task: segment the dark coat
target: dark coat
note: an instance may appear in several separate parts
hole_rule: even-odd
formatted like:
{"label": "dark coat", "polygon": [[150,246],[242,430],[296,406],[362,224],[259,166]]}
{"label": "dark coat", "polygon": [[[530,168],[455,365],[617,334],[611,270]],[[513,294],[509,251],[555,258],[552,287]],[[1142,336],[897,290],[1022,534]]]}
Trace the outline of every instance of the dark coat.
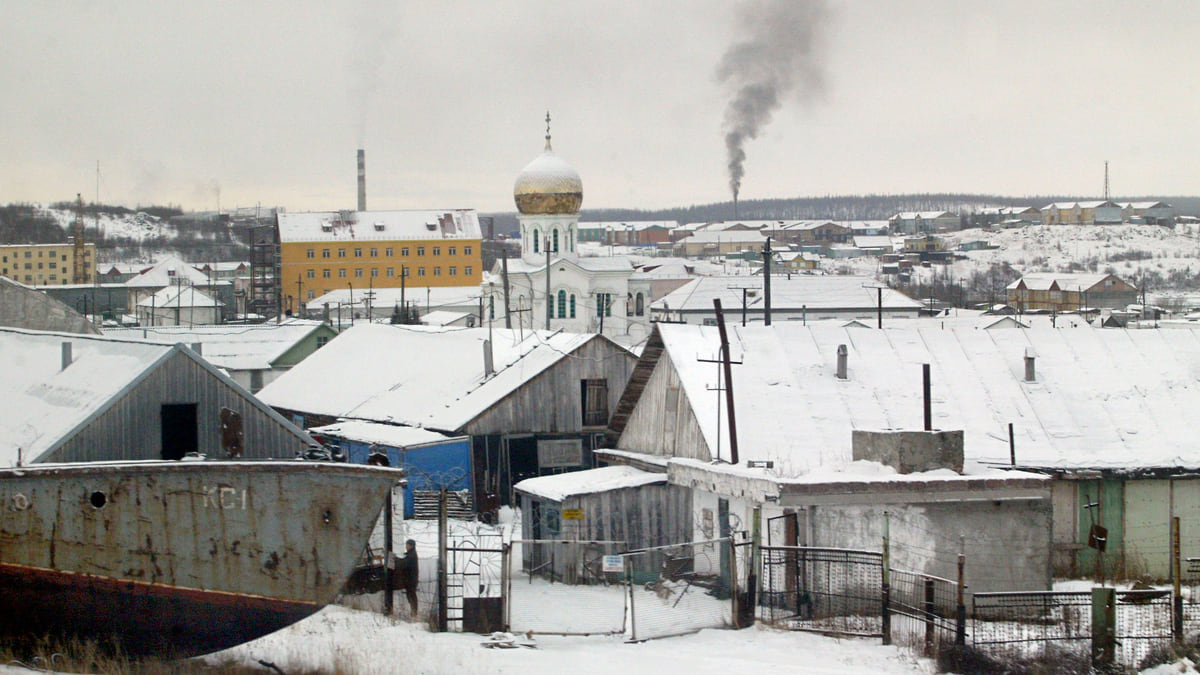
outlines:
{"label": "dark coat", "polygon": [[419,578],[419,567],[417,554],[415,550],[409,550],[399,559],[397,568],[398,578],[398,587],[406,589],[416,589]]}

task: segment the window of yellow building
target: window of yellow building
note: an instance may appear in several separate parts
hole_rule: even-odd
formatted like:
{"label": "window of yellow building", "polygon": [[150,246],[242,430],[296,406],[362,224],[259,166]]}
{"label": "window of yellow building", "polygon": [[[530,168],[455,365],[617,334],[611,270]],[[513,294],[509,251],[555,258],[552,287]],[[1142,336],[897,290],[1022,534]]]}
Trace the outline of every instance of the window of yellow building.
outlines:
{"label": "window of yellow building", "polygon": [[342,258],[346,257],[346,249],[344,248],[339,248],[338,251],[338,258]]}
{"label": "window of yellow building", "polygon": [[440,247],[436,246],[435,245],[432,249],[432,255],[435,256],[440,256],[441,252],[441,251]]}
{"label": "window of yellow building", "polygon": [[373,258],[377,257],[378,255],[378,249],[373,247],[369,249],[369,256]]}
{"label": "window of yellow building", "polygon": [[361,268],[356,268],[354,271],[354,276],[357,278],[362,278],[363,276],[363,269]]}
{"label": "window of yellow building", "polygon": [[425,248],[422,246],[418,247],[417,246],[416,252],[417,251],[416,255],[420,257],[425,255]]}
{"label": "window of yellow building", "polygon": [[402,247],[401,250],[401,256],[404,257],[408,257],[409,255],[409,248],[407,247]]}
{"label": "window of yellow building", "polygon": [[451,276],[456,276],[457,274],[457,268],[454,266],[449,266],[448,269],[448,275]]}
{"label": "window of yellow building", "polygon": [[424,277],[425,275],[425,267],[421,266],[417,268],[417,276],[420,277]]}
{"label": "window of yellow building", "polygon": [[357,257],[362,257],[362,248],[358,247],[357,246],[354,250],[354,257],[359,258]]}
{"label": "window of yellow building", "polygon": [[326,248],[322,249],[322,258],[330,258],[330,250],[331,249]]}
{"label": "window of yellow building", "polygon": [[306,250],[306,258],[311,259],[315,258],[315,249],[310,248]]}
{"label": "window of yellow building", "polygon": [[469,276],[473,275],[473,267],[471,266],[465,266],[464,269],[464,275]]}
{"label": "window of yellow building", "polygon": [[433,276],[437,277],[441,275],[441,270],[440,266],[435,266],[433,269]]}
{"label": "window of yellow building", "polygon": [[371,268],[370,271],[370,276],[374,278],[379,276],[378,274],[379,270],[376,268]]}
{"label": "window of yellow building", "polygon": [[394,249],[392,247],[388,247],[385,249],[385,253],[386,257],[392,257]]}
{"label": "window of yellow building", "polygon": [[315,277],[315,270],[313,269],[310,269],[306,270],[306,277],[309,279],[314,279]]}
{"label": "window of yellow building", "polygon": [[387,268],[386,269],[386,273],[385,273],[387,277],[393,277],[394,275],[394,269],[395,268],[389,267]]}
{"label": "window of yellow building", "polygon": [[448,254],[449,256],[453,256],[457,255],[457,249],[455,246],[452,246],[448,247]]}
{"label": "window of yellow building", "polygon": [[338,270],[338,277],[341,278],[346,278],[346,269],[343,268]]}
{"label": "window of yellow building", "polygon": [[330,269],[326,268],[325,267],[322,271],[322,278],[329,278],[331,277],[331,273]]}

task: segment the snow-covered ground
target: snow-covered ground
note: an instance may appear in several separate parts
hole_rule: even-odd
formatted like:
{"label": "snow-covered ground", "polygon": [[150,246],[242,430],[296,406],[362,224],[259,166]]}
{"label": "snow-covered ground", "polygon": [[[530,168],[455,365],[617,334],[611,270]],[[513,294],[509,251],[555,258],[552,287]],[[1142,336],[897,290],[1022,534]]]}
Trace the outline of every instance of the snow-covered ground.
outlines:
{"label": "snow-covered ground", "polygon": [[621,637],[534,637],[536,648],[485,649],[485,637],[471,634],[433,634],[423,625],[396,622],[374,614],[331,606],[309,619],[267,637],[205,658],[210,662],[273,663],[286,673],[318,668],[354,673],[598,673],[689,673],[693,675],[762,672],[789,673],[935,673],[933,663],[899,647],[883,647],[878,640],[836,639],[804,633],[778,631],[762,627],[742,630],[706,630],[689,636],[626,644]]}

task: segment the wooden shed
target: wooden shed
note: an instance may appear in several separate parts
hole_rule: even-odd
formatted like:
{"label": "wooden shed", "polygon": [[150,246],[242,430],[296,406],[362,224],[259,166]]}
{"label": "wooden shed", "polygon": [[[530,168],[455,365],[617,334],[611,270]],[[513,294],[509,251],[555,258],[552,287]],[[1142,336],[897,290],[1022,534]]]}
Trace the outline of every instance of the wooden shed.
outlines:
{"label": "wooden shed", "polygon": [[[630,466],[610,466],[522,480],[515,487],[522,515],[522,571],[569,583],[589,583],[597,580],[597,567],[603,555],[689,542],[692,534],[691,496],[689,490],[667,483],[667,474],[644,471]],[[632,557],[634,579],[657,575],[662,568],[665,552]]]}

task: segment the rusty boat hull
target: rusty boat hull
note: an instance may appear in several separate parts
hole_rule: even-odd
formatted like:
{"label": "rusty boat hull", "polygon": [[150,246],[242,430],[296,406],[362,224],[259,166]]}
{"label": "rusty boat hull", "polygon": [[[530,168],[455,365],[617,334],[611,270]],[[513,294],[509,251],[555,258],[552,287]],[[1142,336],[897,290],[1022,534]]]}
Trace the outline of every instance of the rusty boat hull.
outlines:
{"label": "rusty boat hull", "polygon": [[311,615],[333,600],[356,565],[390,489],[404,475],[396,469],[332,463],[289,461],[198,461],[77,464],[0,469],[0,640],[14,641],[45,636],[70,636],[92,639],[130,654],[181,657],[218,651],[263,636]]}

